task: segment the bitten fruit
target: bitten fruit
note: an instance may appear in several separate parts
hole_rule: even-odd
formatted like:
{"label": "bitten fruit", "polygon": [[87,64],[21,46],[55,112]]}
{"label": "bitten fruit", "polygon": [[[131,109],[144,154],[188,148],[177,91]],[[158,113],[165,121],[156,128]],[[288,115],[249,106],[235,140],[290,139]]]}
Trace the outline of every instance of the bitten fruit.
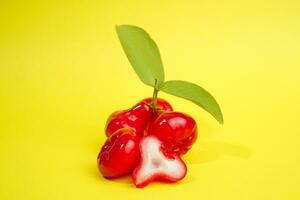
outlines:
{"label": "bitten fruit", "polygon": [[129,129],[124,128],[117,131],[109,137],[103,146],[98,156],[98,167],[100,171],[105,178],[115,178],[131,173],[137,163],[139,159],[139,142],[140,138],[136,135],[134,131]]}
{"label": "bitten fruit", "polygon": [[153,136],[145,136],[140,142],[139,148],[140,150],[140,160],[138,166],[134,169],[132,177],[134,184],[138,187],[143,187],[153,181],[158,180],[170,182],[175,182],[180,180],[184,178],[187,172],[187,168],[185,164],[178,155],[174,154],[167,154],[162,151],[164,145],[162,141],[160,141],[157,137]]}
{"label": "bitten fruit", "polygon": [[190,116],[183,113],[177,112],[166,112],[157,117],[153,122],[149,125],[147,135],[153,135],[160,139],[165,145],[165,152],[172,152],[177,153],[181,155],[186,153],[191,147],[197,139],[197,126],[195,120]]}

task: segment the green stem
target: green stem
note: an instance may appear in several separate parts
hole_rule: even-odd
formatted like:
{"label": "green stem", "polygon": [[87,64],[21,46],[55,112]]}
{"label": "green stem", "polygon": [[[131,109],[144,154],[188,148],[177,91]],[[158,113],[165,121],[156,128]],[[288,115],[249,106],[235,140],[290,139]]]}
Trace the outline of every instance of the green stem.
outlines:
{"label": "green stem", "polygon": [[157,100],[157,95],[159,90],[156,88],[157,80],[158,79],[155,79],[155,83],[152,99],[152,106],[155,113],[156,113],[157,109],[156,110]]}

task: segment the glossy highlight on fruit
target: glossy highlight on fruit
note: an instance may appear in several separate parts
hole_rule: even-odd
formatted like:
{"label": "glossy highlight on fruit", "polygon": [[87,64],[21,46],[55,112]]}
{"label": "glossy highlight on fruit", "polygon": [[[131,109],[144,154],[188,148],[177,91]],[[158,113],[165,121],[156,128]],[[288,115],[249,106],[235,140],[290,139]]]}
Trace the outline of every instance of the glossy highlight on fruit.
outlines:
{"label": "glossy highlight on fruit", "polygon": [[167,152],[173,152],[181,154],[185,154],[191,147],[197,139],[197,126],[195,120],[190,116],[183,113],[177,112],[166,112],[157,117],[153,122],[149,125],[147,133],[149,135],[153,135],[157,137],[164,142]]}
{"label": "glossy highlight on fruit", "polygon": [[108,137],[99,154],[97,159],[98,163],[98,168],[99,170],[105,178],[115,178],[131,173],[138,161],[139,157],[139,143],[140,137],[137,136],[133,130],[124,128],[117,131],[112,135]]}
{"label": "glossy highlight on fruit", "polygon": [[[111,135],[116,131],[122,128],[130,128],[135,131],[137,135],[143,135],[145,129],[148,124],[149,121],[153,119],[156,115],[151,104],[152,100],[152,98],[147,98],[143,100],[142,100],[130,109],[122,111],[118,111],[111,114],[107,121],[105,131],[108,138]],[[165,100],[159,98],[157,101],[157,108],[160,113],[162,112],[166,112],[171,111],[173,110],[171,105]]]}
{"label": "glossy highlight on fruit", "polygon": [[122,128],[129,128],[136,132],[137,135],[142,135],[146,126],[148,122],[151,118],[153,114],[153,110],[152,110],[151,106],[145,103],[139,103],[130,109],[122,111],[115,112],[109,117],[107,121],[105,130],[106,134],[108,137],[114,133],[116,131]]}
{"label": "glossy highlight on fruit", "polygon": [[[161,98],[157,98],[156,101],[156,106],[157,112],[161,113],[164,112],[169,112],[173,111],[173,109],[170,103],[166,101],[167,100]],[[147,98],[143,100],[140,102],[144,102],[150,105],[152,104],[152,98]]]}

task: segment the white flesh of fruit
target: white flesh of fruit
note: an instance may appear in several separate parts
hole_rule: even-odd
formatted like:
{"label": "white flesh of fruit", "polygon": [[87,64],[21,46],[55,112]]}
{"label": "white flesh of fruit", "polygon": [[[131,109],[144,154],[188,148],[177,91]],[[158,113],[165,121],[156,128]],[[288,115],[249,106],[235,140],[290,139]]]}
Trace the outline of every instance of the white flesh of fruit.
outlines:
{"label": "white flesh of fruit", "polygon": [[136,183],[137,185],[142,183],[148,179],[156,174],[164,174],[166,178],[167,177],[174,180],[178,180],[184,176],[185,174],[185,169],[184,165],[180,159],[176,156],[172,159],[167,158],[161,151],[160,149],[161,145],[161,143],[157,138],[153,137],[145,137],[141,142],[141,150],[142,162],[143,162],[137,174]]}

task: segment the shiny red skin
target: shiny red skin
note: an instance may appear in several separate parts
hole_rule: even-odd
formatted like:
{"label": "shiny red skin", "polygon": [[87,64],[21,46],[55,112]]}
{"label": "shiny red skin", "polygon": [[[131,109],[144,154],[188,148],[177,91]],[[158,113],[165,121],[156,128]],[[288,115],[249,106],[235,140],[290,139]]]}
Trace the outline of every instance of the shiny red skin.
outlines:
{"label": "shiny red skin", "polygon": [[[148,124],[148,122],[152,120],[156,115],[151,105],[152,99],[148,98],[141,101],[134,106],[130,109],[122,111],[115,112],[111,114],[107,121],[105,131],[108,138],[111,135],[116,131],[122,128],[129,128],[133,129],[136,133],[136,134],[141,136],[144,135],[144,131]],[[162,99],[158,98],[157,101],[157,108],[159,112],[170,111],[172,111],[172,108],[170,104],[166,101]]]}
{"label": "shiny red skin", "polygon": [[105,178],[115,178],[131,173],[137,163],[139,159],[139,143],[140,137],[136,136],[135,132],[130,129],[124,128],[117,131],[107,139],[100,152],[97,159],[98,163],[98,168],[99,170]]}
{"label": "shiny red skin", "polygon": [[[168,102],[165,100],[161,98],[157,98],[156,107],[157,111],[160,112],[169,112],[173,111],[173,109],[169,102]],[[140,102],[144,102],[150,105],[151,105],[152,101],[152,98],[147,98],[143,100]]]}
{"label": "shiny red skin", "polygon": [[143,135],[144,130],[148,122],[151,118],[153,114],[153,110],[151,106],[145,103],[139,103],[130,109],[113,113],[108,119],[106,125],[106,129],[105,131],[107,136],[111,135],[116,131],[122,128],[130,128],[135,131],[138,135]]}
{"label": "shiny red skin", "polygon": [[197,126],[195,120],[190,116],[183,113],[177,112],[166,112],[157,117],[153,122],[149,125],[147,135],[154,135],[160,139],[165,145],[165,152],[173,152],[181,155],[186,153],[191,147],[197,139]]}

